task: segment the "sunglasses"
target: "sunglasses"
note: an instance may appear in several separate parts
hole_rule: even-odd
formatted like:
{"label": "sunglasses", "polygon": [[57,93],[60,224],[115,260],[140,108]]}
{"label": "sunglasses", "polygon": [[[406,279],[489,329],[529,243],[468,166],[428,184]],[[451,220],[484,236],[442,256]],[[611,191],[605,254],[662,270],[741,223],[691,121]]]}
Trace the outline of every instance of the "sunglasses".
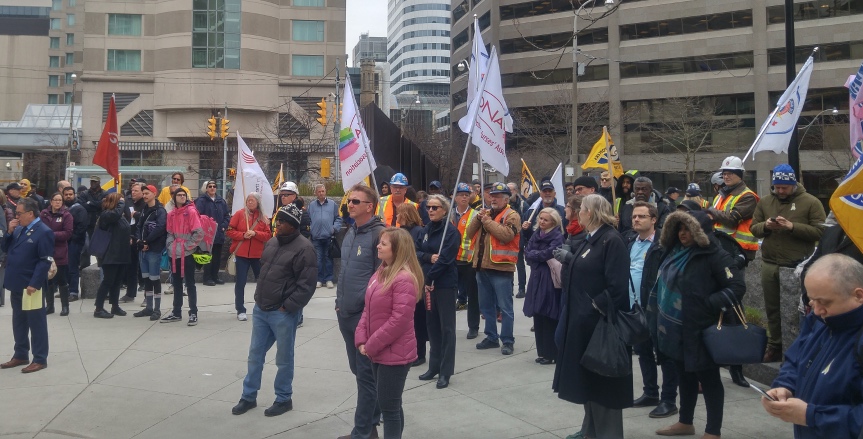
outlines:
{"label": "sunglasses", "polygon": [[436,211],[443,206],[438,206],[428,205],[427,208],[427,210],[432,211]]}
{"label": "sunglasses", "polygon": [[172,178],[172,181],[176,181],[178,182],[182,180],[178,178],[177,178]]}
{"label": "sunglasses", "polygon": [[601,178],[601,181],[610,181],[610,178]]}
{"label": "sunglasses", "polygon": [[632,217],[632,219],[646,219],[651,217],[650,215],[640,214],[633,214]]}
{"label": "sunglasses", "polygon": [[362,203],[370,203],[372,202],[355,199],[348,199],[347,202],[354,205],[358,205]]}
{"label": "sunglasses", "polygon": [[207,188],[215,188],[218,186],[214,185],[208,185]]}

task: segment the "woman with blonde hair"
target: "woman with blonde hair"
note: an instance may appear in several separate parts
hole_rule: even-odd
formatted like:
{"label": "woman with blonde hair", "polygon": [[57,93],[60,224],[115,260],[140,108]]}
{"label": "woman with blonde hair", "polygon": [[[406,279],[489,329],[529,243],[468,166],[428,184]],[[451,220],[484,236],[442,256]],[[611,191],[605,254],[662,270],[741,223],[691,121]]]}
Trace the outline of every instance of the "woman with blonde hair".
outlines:
{"label": "woman with blonde hair", "polygon": [[262,203],[262,196],[256,192],[252,192],[246,198],[244,208],[236,211],[231,218],[226,234],[232,241],[230,248],[231,257],[235,257],[236,276],[234,289],[235,297],[235,307],[238,321],[247,321],[246,309],[244,303],[244,293],[249,269],[251,268],[257,280],[260,274],[261,264],[260,259],[263,251],[264,245],[272,236],[270,225],[270,221],[261,209]]}
{"label": "woman with blonde hair", "polygon": [[355,332],[355,345],[361,354],[368,356],[372,363],[379,405],[383,416],[385,439],[401,439],[404,426],[404,414],[402,408],[402,395],[407,375],[412,363],[417,358],[415,334],[413,328],[413,311],[416,303],[420,300],[424,278],[410,234],[399,228],[382,229],[377,249],[382,264],[370,279],[367,287],[364,310]]}
{"label": "woman with blonde hair", "polygon": [[523,309],[525,316],[533,318],[534,322],[537,356],[536,363],[543,365],[553,364],[557,356],[557,350],[554,344],[554,334],[560,314],[560,303],[561,287],[553,285],[552,272],[548,262],[553,257],[553,250],[561,246],[564,241],[564,237],[561,225],[562,221],[556,209],[550,207],[540,210],[538,217],[536,230],[525,230],[523,234],[530,237],[524,249],[525,262],[531,267]]}

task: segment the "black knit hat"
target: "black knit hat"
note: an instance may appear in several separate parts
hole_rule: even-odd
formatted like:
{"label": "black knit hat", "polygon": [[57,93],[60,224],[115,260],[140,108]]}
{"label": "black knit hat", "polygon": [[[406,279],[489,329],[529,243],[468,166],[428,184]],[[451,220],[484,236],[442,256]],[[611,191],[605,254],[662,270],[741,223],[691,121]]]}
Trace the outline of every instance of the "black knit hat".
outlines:
{"label": "black knit hat", "polygon": [[295,229],[299,229],[301,214],[300,210],[295,204],[291,204],[281,207],[278,211],[276,215],[277,221],[281,220],[287,222],[292,225]]}

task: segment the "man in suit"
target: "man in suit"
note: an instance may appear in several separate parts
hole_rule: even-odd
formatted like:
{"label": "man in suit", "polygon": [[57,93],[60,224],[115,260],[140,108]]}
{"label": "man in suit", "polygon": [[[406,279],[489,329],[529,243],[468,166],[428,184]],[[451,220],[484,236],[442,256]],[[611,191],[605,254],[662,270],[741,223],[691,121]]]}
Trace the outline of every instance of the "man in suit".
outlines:
{"label": "man in suit", "polygon": [[[38,305],[38,309],[22,310],[23,295],[32,296],[46,284],[47,276],[53,259],[54,247],[54,233],[39,218],[40,207],[37,200],[30,198],[21,198],[16,207],[16,218],[10,222],[1,246],[7,252],[7,269],[3,287],[9,290],[13,313],[14,354],[11,360],[0,365],[0,370],[26,365],[22,373],[36,372],[47,367],[48,339],[46,312],[44,302]],[[33,361],[27,366],[32,343]]]}

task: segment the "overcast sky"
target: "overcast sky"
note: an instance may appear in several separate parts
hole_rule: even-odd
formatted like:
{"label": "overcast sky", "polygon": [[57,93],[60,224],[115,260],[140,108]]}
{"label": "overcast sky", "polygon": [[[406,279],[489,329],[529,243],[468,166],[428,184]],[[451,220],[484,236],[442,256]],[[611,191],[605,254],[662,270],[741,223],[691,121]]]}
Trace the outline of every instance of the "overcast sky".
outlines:
{"label": "overcast sky", "polygon": [[[370,36],[387,36],[387,0],[347,0],[347,18],[346,47],[345,54],[351,55],[354,47],[357,43],[361,34],[368,32]],[[350,66],[353,60],[349,60]]]}

